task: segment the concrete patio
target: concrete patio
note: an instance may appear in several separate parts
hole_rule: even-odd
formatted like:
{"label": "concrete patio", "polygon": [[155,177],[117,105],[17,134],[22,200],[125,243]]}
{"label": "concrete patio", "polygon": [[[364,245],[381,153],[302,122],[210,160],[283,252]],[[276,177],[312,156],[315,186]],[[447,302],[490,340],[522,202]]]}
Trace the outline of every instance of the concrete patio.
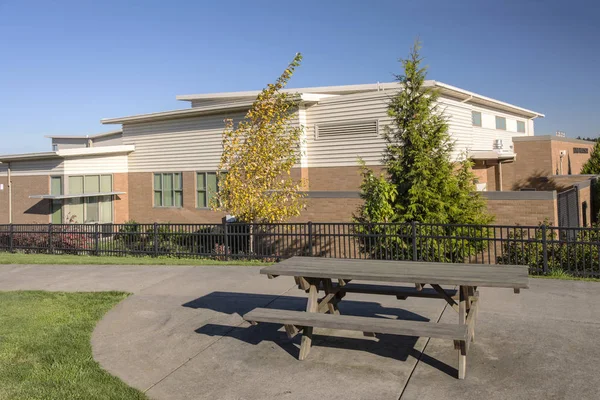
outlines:
{"label": "concrete patio", "polygon": [[[434,399],[458,397],[465,399],[596,399],[600,390],[598,363],[600,359],[600,283],[531,279],[531,288],[515,296],[511,290],[482,289],[479,315],[476,328],[476,341],[470,351],[466,381],[456,380],[457,356],[451,342],[389,335],[368,338],[357,332],[315,330],[316,340],[308,360],[298,362],[299,337],[289,340],[279,325],[262,324],[252,327],[239,316],[256,307],[304,309],[306,294],[296,288],[292,279],[282,277],[272,280],[260,275],[258,267],[56,266],[0,265],[0,290],[104,291],[109,289],[135,293],[109,312],[96,328],[92,340],[94,356],[104,368],[155,399]],[[457,314],[441,300],[412,298],[402,301],[382,296],[349,294],[339,306],[344,314],[454,322]]]}

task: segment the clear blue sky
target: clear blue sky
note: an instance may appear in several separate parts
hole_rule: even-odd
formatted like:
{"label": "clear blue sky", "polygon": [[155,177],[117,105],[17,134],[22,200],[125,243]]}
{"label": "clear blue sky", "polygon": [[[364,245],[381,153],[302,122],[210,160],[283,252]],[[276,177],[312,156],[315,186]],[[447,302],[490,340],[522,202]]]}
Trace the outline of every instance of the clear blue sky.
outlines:
{"label": "clear blue sky", "polygon": [[90,134],[110,130],[119,126],[101,126],[99,119],[187,107],[187,103],[175,101],[176,94],[259,89],[276,77],[298,50],[304,54],[304,63],[293,78],[290,87],[386,82],[400,71],[397,59],[406,55],[415,37],[420,35],[431,78],[547,114],[536,123],[536,134],[565,130],[568,136],[597,136],[600,132],[600,8],[592,2],[564,1],[504,1],[482,6],[478,1],[307,1],[93,0],[0,0],[0,154],[50,150],[48,134]]}

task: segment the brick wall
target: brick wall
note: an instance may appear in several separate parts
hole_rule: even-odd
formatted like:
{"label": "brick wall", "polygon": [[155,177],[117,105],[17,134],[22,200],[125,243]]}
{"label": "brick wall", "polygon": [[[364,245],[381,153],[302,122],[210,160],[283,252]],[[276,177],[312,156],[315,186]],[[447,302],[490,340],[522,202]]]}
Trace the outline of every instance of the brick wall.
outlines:
{"label": "brick wall", "polygon": [[592,213],[591,186],[581,187],[578,192],[579,208],[579,218],[580,226],[590,226],[592,219]]}
{"label": "brick wall", "polygon": [[[580,174],[582,168],[589,158],[592,150],[594,146],[593,142],[582,141],[578,142],[568,142],[553,140],[551,143],[551,151],[553,170],[553,174],[560,175],[571,175]],[[588,153],[574,153],[574,148],[584,148],[588,149]],[[560,173],[561,165],[560,153],[563,149],[567,154],[562,159],[562,173]]]}
{"label": "brick wall", "polygon": [[129,218],[141,223],[157,222],[162,223],[220,223],[225,213],[215,212],[211,210],[200,209],[196,209],[196,203],[195,172],[183,172],[183,208],[157,208],[153,207],[153,173],[147,172],[142,173],[129,173],[128,181],[129,191]]}
{"label": "brick wall", "polygon": [[[308,168],[309,185],[309,189],[313,191],[359,191],[362,180],[359,167],[326,167]],[[372,168],[378,175],[384,168],[380,166],[373,166]]]}
{"label": "brick wall", "polygon": [[[12,183],[12,214],[14,223],[33,224],[46,224],[50,222],[50,203],[48,200],[30,199],[29,196],[49,193],[50,187],[49,176],[13,176],[11,177]],[[3,218],[8,224],[8,188],[5,184],[4,197],[2,204],[2,209],[6,208],[5,213],[3,210]]]}
{"label": "brick wall", "polygon": [[558,213],[556,196],[556,192],[485,192],[484,195],[487,199],[487,208],[489,213],[495,216],[493,224],[506,225],[537,225],[547,219],[551,225],[558,221]]}
{"label": "brick wall", "polygon": [[503,179],[503,190],[507,191],[535,187],[537,178],[553,175],[551,153],[551,141],[514,141],[514,150],[517,155],[515,161],[511,163],[505,163],[502,165]]}
{"label": "brick wall", "polygon": [[0,176],[0,184],[3,184],[4,189],[0,191],[0,224],[5,224],[9,222],[8,209],[8,180],[6,176]]}
{"label": "brick wall", "polygon": [[114,212],[113,223],[124,223],[130,220],[129,209],[129,181],[127,173],[114,173],[113,176],[113,191],[118,191],[125,192],[125,194],[115,196],[114,205]]}
{"label": "brick wall", "polygon": [[299,217],[293,219],[292,222],[306,222],[310,221],[315,222],[351,222],[352,216],[355,211],[363,202],[361,198],[306,198],[306,207]]}

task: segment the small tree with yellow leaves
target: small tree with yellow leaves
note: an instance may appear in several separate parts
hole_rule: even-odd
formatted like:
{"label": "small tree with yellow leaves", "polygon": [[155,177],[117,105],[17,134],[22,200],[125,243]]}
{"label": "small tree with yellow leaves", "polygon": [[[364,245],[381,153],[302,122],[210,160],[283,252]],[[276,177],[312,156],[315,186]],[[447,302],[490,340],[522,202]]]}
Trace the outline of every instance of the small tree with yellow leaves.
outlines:
{"label": "small tree with yellow leaves", "polygon": [[277,80],[262,90],[242,121],[235,126],[232,119],[225,120],[225,129],[223,133],[223,149],[219,169],[219,191],[214,197],[211,205],[213,209],[224,210],[234,215],[238,220],[249,223],[269,223],[280,222],[299,215],[304,205],[302,200],[301,183],[291,177],[291,168],[298,163],[301,155],[300,148],[303,130],[303,126],[292,126],[291,122],[299,96],[282,92],[303,58],[299,52]]}

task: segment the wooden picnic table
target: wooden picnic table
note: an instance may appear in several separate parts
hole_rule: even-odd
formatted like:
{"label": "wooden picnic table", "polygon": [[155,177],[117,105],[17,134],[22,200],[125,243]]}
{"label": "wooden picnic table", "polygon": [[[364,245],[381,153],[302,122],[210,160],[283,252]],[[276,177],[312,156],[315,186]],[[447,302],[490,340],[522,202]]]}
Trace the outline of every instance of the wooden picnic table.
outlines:
{"label": "wooden picnic table", "polygon": [[[273,278],[280,276],[293,276],[300,289],[308,293],[306,312],[260,308],[255,309],[244,315],[244,319],[253,323],[262,322],[283,324],[290,338],[302,332],[299,360],[305,359],[310,351],[314,327],[362,331],[370,335],[382,333],[422,337],[430,337],[453,340],[455,348],[458,352],[458,379],[464,379],[466,372],[466,359],[470,342],[474,341],[476,319],[479,301],[478,287],[512,288],[515,293],[528,287],[528,266],[505,265],[463,264],[401,261],[341,259],[302,257],[293,257],[282,262],[261,269],[261,273]],[[397,320],[383,318],[340,315],[338,304],[349,292],[393,295],[400,299],[411,297],[438,298],[443,299],[458,312],[458,324]],[[415,287],[400,287],[389,283],[413,283]],[[350,283],[355,280],[376,282],[378,284]],[[452,285],[456,289],[443,289],[440,285]],[[319,290],[323,295],[319,300]],[[431,290],[424,287],[430,284]]]}

